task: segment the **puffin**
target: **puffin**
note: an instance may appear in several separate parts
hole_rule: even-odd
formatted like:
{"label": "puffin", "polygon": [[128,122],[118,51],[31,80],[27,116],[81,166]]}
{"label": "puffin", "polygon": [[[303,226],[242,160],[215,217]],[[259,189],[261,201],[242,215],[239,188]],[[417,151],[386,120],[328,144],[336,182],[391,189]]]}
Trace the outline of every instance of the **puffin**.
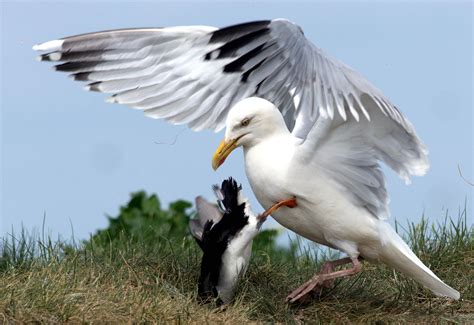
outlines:
{"label": "puffin", "polygon": [[197,218],[189,220],[189,226],[190,232],[203,252],[201,263],[200,274],[198,281],[198,296],[201,301],[206,302],[216,301],[220,304],[227,304],[232,301],[239,278],[245,273],[248,267],[252,251],[252,243],[268,216],[283,206],[291,208],[296,206],[296,198],[291,198],[277,202],[262,213],[257,215],[252,211],[249,201],[242,193],[242,186],[231,177],[222,182],[221,186],[214,185],[213,190],[217,199],[217,204],[211,203],[200,195],[195,199],[197,214]]}

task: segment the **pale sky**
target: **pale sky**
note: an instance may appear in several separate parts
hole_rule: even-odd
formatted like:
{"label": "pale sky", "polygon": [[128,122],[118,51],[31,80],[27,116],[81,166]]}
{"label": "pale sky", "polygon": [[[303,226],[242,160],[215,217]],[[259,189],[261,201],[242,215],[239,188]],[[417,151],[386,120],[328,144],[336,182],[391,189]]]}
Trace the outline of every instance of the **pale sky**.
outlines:
{"label": "pale sky", "polygon": [[[165,205],[176,199],[193,200],[196,195],[212,196],[211,185],[231,175],[241,182],[256,211],[262,210],[253,197],[245,176],[241,150],[236,151],[216,173],[211,169],[211,156],[223,135],[208,131],[195,133],[185,128],[146,118],[139,112],[123,106],[106,104],[104,95],[82,91],[81,85],[52,70],[48,64],[34,61],[36,54],[31,49],[33,44],[76,34],[116,28],[198,25],[224,26],[246,21],[277,18],[287,18],[299,24],[309,39],[332,55],[359,71],[387,95],[413,123],[419,135],[430,150],[431,169],[425,177],[413,179],[413,185],[407,186],[390,171],[387,175],[391,203],[392,219],[418,221],[424,213],[433,220],[442,220],[447,208],[455,215],[467,199],[469,220],[472,224],[473,188],[460,178],[457,167],[459,163],[466,180],[474,180],[473,153],[472,2],[315,2],[233,2],[147,2],[141,3],[113,2],[46,2],[2,2],[1,35],[1,235],[23,226],[29,230],[41,227],[44,214],[51,234],[70,238],[72,225],[76,238],[83,238],[108,224],[104,214],[116,215],[119,206],[127,201],[131,192],[143,189],[150,193],[157,193]],[[278,226],[273,221],[266,226]]]}

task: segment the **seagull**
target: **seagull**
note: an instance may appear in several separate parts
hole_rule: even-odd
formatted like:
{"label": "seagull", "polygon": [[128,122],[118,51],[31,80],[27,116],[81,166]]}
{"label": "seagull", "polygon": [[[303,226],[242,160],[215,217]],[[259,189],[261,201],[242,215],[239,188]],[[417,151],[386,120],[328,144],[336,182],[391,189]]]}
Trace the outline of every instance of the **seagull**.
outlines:
{"label": "seagull", "polygon": [[190,231],[203,252],[200,276],[198,282],[198,295],[203,301],[207,302],[213,299],[218,299],[227,305],[232,301],[235,291],[235,287],[240,276],[246,272],[251,255],[253,240],[258,233],[265,219],[281,207],[286,206],[291,208],[296,206],[296,200],[293,198],[276,203],[269,209],[259,215],[254,214],[247,199],[241,193],[242,188],[232,177],[223,181],[220,187],[216,184],[213,188],[219,205],[212,204],[200,196],[195,199],[198,218],[189,220]]}
{"label": "seagull", "polygon": [[[45,52],[37,60],[58,62],[54,70],[68,72],[74,80],[87,82],[86,90],[110,93],[109,102],[123,104],[142,111],[149,117],[166,120],[175,124],[186,124],[193,130],[211,129],[217,131],[226,128],[225,137],[212,159],[212,168],[217,169],[234,149],[243,147],[246,173],[253,192],[261,205],[267,210],[277,202],[295,197],[298,204],[294,209],[283,207],[271,215],[283,226],[312,241],[344,252],[348,257],[324,265],[319,273],[289,295],[288,300],[294,303],[310,293],[329,285],[338,277],[354,275],[361,271],[360,259],[383,263],[421,283],[436,295],[459,300],[460,294],[440,280],[411,250],[389,224],[389,200],[380,163],[384,163],[409,184],[411,176],[423,176],[429,168],[428,151],[417,135],[413,126],[395,105],[378,89],[352,68],[331,57],[305,37],[302,28],[284,18],[249,22],[222,28],[203,26],[190,26],[113,30],[68,37],[35,45],[32,49]],[[335,271],[336,267],[351,263],[351,268]]]}

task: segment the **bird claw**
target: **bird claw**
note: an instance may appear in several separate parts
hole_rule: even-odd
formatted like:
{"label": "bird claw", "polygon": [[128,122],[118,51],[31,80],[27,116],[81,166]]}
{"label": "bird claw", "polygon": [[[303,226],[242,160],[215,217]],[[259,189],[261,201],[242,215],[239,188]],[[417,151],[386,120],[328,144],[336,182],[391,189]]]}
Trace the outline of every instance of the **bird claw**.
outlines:
{"label": "bird claw", "polygon": [[286,301],[287,302],[294,303],[298,301],[299,300],[301,300],[312,291],[318,291],[320,294],[324,287],[326,287],[324,281],[320,276],[316,276],[295,290],[287,296]]}
{"label": "bird claw", "polygon": [[[312,291],[317,291],[317,289],[320,294],[324,288],[329,288],[333,283],[336,278],[347,276],[351,276],[359,272],[360,272],[361,268],[359,260],[359,257],[351,257],[353,258],[346,257],[338,260],[327,262],[324,264],[320,273],[312,278],[301,286],[288,295],[285,301],[293,303],[300,300]],[[344,265],[344,264],[353,263],[353,268],[337,271],[333,271],[336,266]]]}

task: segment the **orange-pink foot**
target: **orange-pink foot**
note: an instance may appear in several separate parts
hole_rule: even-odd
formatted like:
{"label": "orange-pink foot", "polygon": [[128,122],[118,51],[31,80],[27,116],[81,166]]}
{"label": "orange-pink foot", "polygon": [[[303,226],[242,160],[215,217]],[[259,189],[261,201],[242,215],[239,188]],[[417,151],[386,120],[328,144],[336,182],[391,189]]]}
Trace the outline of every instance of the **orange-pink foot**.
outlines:
{"label": "orange-pink foot", "polygon": [[[301,300],[312,291],[320,291],[324,288],[327,288],[331,286],[336,278],[354,275],[361,271],[361,266],[358,258],[345,258],[333,261],[327,262],[322,266],[321,272],[317,274],[312,278],[287,296],[286,301],[293,303],[299,300]],[[349,269],[337,271],[334,271],[335,267],[346,264],[352,263],[353,267]]]}

